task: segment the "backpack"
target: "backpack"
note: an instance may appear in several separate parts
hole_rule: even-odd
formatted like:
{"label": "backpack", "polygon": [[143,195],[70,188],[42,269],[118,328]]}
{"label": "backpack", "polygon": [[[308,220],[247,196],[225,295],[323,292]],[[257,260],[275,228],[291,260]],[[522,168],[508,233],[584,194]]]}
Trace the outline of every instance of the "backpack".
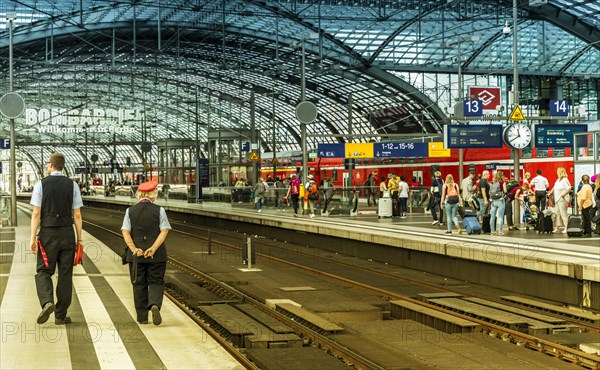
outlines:
{"label": "backpack", "polygon": [[456,184],[451,185],[453,186],[447,186],[447,192],[446,196],[458,196],[458,190]]}
{"label": "backpack", "polygon": [[519,182],[516,180],[511,180],[507,182],[506,185],[507,192],[511,192],[515,187],[519,186]]}
{"label": "backpack", "polygon": [[496,182],[491,185],[490,190],[490,198],[495,200],[503,198],[504,195],[502,187],[502,182]]}

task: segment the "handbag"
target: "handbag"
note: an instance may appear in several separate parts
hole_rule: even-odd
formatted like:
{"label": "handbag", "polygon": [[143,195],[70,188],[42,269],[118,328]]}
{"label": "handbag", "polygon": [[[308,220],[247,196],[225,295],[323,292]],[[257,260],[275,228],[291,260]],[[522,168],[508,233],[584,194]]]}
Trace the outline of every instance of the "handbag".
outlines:
{"label": "handbag", "polygon": [[284,205],[288,203],[288,202],[287,198],[283,198],[282,201],[282,202]]}
{"label": "handbag", "polygon": [[316,193],[311,193],[309,194],[308,195],[308,199],[314,201],[318,200],[318,194]]}
{"label": "handbag", "polygon": [[82,244],[78,242],[76,245],[76,247],[74,259],[73,266],[76,266],[82,263],[83,253],[83,246]]}
{"label": "handbag", "polygon": [[454,195],[447,197],[447,203],[450,204],[457,204],[459,200],[459,197],[457,195]]}

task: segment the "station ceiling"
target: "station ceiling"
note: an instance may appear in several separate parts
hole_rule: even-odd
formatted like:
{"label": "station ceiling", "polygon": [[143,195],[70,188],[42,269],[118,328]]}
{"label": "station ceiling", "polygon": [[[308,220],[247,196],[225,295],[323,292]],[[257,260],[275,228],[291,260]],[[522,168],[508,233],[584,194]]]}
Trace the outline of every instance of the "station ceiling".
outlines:
{"label": "station ceiling", "polygon": [[[262,151],[300,150],[300,127],[294,109],[301,100],[300,87],[302,44],[305,50],[306,98],[318,106],[317,120],[308,126],[309,134],[332,135],[309,139],[309,147],[318,142],[377,141],[382,134],[436,135],[448,120],[431,93],[402,79],[402,72],[457,74],[459,49],[462,72],[483,75],[512,75],[512,37],[502,29],[512,26],[512,1],[482,0],[277,0],[115,0],[0,0],[0,18],[14,13],[14,91],[22,95],[29,109],[62,109],[65,121],[76,115],[72,124],[89,130],[53,132],[42,128],[53,119],[37,120],[16,119],[18,158],[44,164],[43,150],[64,152],[76,164],[96,153],[100,161],[114,157],[122,164],[127,156],[135,163],[142,161],[141,143],[183,138],[206,142],[209,130],[249,128],[252,119],[260,132]],[[600,78],[600,0],[522,0],[518,2],[519,74],[558,78],[563,77]],[[138,114],[117,120],[117,130],[88,129],[103,123],[82,117],[97,114],[95,110],[137,109]],[[0,24],[1,81],[4,91],[9,91],[9,23]],[[2,117],[0,132],[6,138],[9,129],[8,120]],[[349,128],[349,104],[352,108],[352,124]],[[153,144],[151,154],[156,158],[158,149]],[[358,137],[342,137],[350,131]]]}

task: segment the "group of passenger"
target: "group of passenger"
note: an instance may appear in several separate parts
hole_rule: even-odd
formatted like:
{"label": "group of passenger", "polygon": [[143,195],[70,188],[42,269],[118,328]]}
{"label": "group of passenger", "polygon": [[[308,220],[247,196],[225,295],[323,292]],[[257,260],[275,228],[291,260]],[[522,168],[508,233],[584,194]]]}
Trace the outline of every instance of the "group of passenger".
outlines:
{"label": "group of passenger", "polygon": [[[297,174],[292,174],[290,178],[282,180],[278,177],[269,184],[269,179],[259,178],[257,183],[252,190],[253,194],[251,196],[254,200],[258,213],[262,212],[262,208],[266,201],[270,198],[276,208],[281,211],[287,208],[291,202],[293,209],[293,216],[298,218],[299,210],[305,207],[309,210],[309,217],[314,219],[317,206],[317,202],[320,198],[319,193],[319,186],[314,179],[313,175],[308,175],[306,184],[302,184]],[[321,187],[323,198],[321,204],[322,210],[326,211],[332,195],[333,185],[330,178],[326,177],[321,182]],[[269,187],[274,189],[269,193],[270,197],[267,195]]]}
{"label": "group of passenger", "polygon": [[[444,212],[447,220],[447,233],[451,234],[454,224],[459,233],[463,231],[457,216],[459,206],[469,206],[475,209],[480,223],[489,222],[492,235],[503,235],[504,220],[506,216],[508,230],[518,230],[513,219],[513,206],[515,199],[524,207],[534,209],[539,217],[544,217],[544,211],[551,207],[545,214],[552,213],[553,224],[552,233],[567,233],[569,220],[568,206],[576,207],[582,216],[582,236],[587,237],[592,236],[592,219],[596,213],[600,211],[600,176],[583,175],[577,190],[577,204],[572,204],[571,199],[573,188],[568,179],[566,170],[561,167],[557,169],[557,181],[551,186],[542,173],[539,169],[532,180],[530,172],[526,172],[521,185],[514,180],[509,181],[501,171],[496,171],[490,182],[490,171],[484,170],[478,178],[472,171],[461,182],[460,187],[455,183],[452,175],[448,174],[443,182],[441,171],[435,171],[432,181],[429,209],[433,217],[432,225],[443,225]],[[596,232],[600,234],[600,223],[596,222]]]}

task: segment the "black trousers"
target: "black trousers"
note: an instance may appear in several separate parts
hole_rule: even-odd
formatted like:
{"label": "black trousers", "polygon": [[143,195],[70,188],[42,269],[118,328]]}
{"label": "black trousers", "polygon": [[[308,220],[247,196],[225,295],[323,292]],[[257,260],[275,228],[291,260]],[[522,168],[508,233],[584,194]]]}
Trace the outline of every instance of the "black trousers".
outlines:
{"label": "black trousers", "polygon": [[37,257],[36,274],[35,279],[38,298],[41,306],[49,302],[54,302],[54,291],[52,277],[58,266],[58,280],[56,290],[55,318],[62,319],[66,316],[67,312],[72,300],[72,281],[73,263],[75,252],[75,237],[72,225],[67,227],[44,227],[40,229],[39,238],[46,253],[48,261],[48,267],[45,266],[41,251],[38,248]]}
{"label": "black trousers", "polygon": [[548,191],[545,190],[541,191],[535,191],[535,202],[538,209],[538,213],[546,209],[547,199],[547,192]]}
{"label": "black trousers", "polygon": [[593,208],[591,205],[590,207],[582,209],[582,224],[583,234],[592,235],[592,229],[590,213]]}
{"label": "black trousers", "polygon": [[158,263],[136,263],[137,267],[137,271],[134,267],[134,263],[129,263],[129,267],[130,275],[133,286],[134,299],[137,317],[137,322],[148,321],[148,312],[151,306],[155,305],[160,309],[162,305],[164,288],[164,277],[166,269],[166,262]]}

